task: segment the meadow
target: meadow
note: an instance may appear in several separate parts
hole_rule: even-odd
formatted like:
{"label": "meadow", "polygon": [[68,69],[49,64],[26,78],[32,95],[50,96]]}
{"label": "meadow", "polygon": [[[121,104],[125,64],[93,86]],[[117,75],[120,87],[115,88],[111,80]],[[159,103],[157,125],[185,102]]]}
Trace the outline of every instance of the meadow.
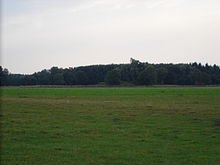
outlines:
{"label": "meadow", "polygon": [[179,88],[171,87],[169,88],[1,88],[1,164],[6,165],[41,165],[68,165],[72,164],[77,165],[220,165],[220,87],[189,87]]}

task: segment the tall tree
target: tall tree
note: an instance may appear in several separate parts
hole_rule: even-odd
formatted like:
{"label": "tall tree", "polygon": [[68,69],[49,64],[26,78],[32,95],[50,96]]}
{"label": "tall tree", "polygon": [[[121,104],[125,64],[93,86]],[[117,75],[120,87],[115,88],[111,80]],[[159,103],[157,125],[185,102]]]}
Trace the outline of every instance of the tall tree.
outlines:
{"label": "tall tree", "polygon": [[3,69],[1,65],[0,67],[0,85],[2,86],[7,85],[8,82],[7,82],[9,71],[7,69]]}

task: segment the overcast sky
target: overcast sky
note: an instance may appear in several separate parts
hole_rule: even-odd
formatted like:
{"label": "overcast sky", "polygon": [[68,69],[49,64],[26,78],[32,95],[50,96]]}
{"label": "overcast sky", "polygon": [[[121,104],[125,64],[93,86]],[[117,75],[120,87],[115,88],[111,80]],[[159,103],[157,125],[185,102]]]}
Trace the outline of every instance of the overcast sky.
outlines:
{"label": "overcast sky", "polygon": [[11,73],[31,73],[56,66],[65,68],[84,65],[118,63],[128,63],[131,57],[143,62],[158,63],[180,63],[199,62],[220,65],[220,0],[1,0],[2,15],[1,26],[1,66],[8,68]]}

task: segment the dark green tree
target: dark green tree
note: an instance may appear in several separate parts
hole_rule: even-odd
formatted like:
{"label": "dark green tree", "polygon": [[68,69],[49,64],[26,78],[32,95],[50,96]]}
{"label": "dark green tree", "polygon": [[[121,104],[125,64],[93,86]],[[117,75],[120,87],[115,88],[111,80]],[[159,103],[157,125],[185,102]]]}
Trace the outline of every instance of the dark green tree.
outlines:
{"label": "dark green tree", "polygon": [[109,71],[106,76],[105,81],[106,84],[109,85],[120,85],[120,74],[118,70],[114,69],[114,70]]}
{"label": "dark green tree", "polygon": [[36,77],[33,75],[24,75],[22,81],[23,81],[23,85],[36,85],[37,81]]}
{"label": "dark green tree", "polygon": [[3,69],[1,65],[0,68],[0,85],[3,86],[7,85],[8,81],[7,81],[9,73],[10,72],[6,69]]}
{"label": "dark green tree", "polygon": [[207,85],[211,83],[211,78],[209,74],[208,76],[208,74],[197,69],[194,69],[191,74],[191,75],[193,82],[194,85]]}
{"label": "dark green tree", "polygon": [[74,70],[70,68],[71,69],[65,69],[63,76],[64,76],[64,80],[66,85],[75,85],[76,83],[76,78]]}
{"label": "dark green tree", "polygon": [[37,80],[37,84],[40,85],[49,85],[51,82],[50,83],[51,77],[50,71],[49,71],[45,69],[40,72],[34,74]]}
{"label": "dark green tree", "polygon": [[76,84],[79,85],[87,85],[89,80],[88,81],[88,77],[84,71],[78,70],[80,71],[76,71],[75,76]]}
{"label": "dark green tree", "polygon": [[157,80],[158,84],[159,84],[163,85],[166,77],[168,73],[168,70],[164,67],[158,67],[156,71],[157,73]]}
{"label": "dark green tree", "polygon": [[149,65],[145,68],[147,69],[144,69],[138,76],[138,80],[137,78],[138,84],[143,85],[151,85],[156,83],[157,79],[157,74],[155,69],[154,66],[150,65]]}
{"label": "dark green tree", "polygon": [[53,85],[65,85],[65,83],[64,78],[62,73],[57,73],[53,75],[53,80],[52,78]]}
{"label": "dark green tree", "polygon": [[56,85],[65,85],[65,83],[63,75],[63,69],[61,69],[57,67],[53,67],[50,69],[50,73],[51,79],[50,77],[51,81],[51,84]]}
{"label": "dark green tree", "polygon": [[106,84],[113,85],[123,84],[130,85],[136,85],[140,84],[144,85],[157,84],[165,84],[188,85],[201,85],[214,84],[212,85],[220,84],[220,70],[219,66],[215,65],[212,66],[208,64],[202,65],[201,63],[179,64],[149,64],[146,62],[141,62],[132,58],[130,64],[121,64],[99,65],[84,66],[80,67],[63,69],[57,67],[53,67],[49,70],[43,70],[29,75],[17,74],[13,74],[9,73],[7,69],[0,68],[0,79],[1,85],[67,85],[89,85],[102,84],[105,80]]}

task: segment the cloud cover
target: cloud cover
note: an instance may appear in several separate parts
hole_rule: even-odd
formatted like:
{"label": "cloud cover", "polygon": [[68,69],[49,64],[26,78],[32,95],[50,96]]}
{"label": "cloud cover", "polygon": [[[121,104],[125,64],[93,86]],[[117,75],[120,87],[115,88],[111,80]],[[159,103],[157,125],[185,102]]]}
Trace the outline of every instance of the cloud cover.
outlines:
{"label": "cloud cover", "polygon": [[12,1],[3,0],[2,3],[2,65],[14,73],[30,73],[54,66],[65,67],[71,67],[83,65],[115,63],[124,63],[129,62],[130,57],[144,61],[156,63],[165,63],[200,62],[220,65],[220,51],[219,47],[220,39],[220,1],[216,0],[140,0],[136,1],[132,0],[61,0],[10,0]]}

